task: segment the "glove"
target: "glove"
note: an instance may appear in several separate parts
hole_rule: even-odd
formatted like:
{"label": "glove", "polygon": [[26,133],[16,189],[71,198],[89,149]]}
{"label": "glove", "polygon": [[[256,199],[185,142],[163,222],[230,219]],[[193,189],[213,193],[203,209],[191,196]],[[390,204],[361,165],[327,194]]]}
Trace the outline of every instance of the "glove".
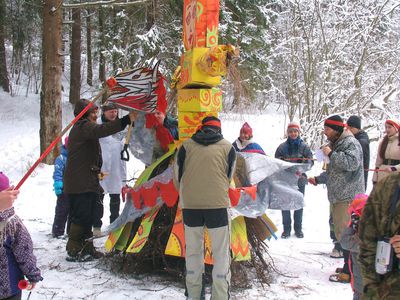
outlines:
{"label": "glove", "polygon": [[318,184],[316,178],[315,177],[312,177],[308,178],[308,183],[309,183],[316,186]]}
{"label": "glove", "polygon": [[61,181],[55,181],[53,185],[55,193],[57,196],[61,195],[63,192],[63,182]]}

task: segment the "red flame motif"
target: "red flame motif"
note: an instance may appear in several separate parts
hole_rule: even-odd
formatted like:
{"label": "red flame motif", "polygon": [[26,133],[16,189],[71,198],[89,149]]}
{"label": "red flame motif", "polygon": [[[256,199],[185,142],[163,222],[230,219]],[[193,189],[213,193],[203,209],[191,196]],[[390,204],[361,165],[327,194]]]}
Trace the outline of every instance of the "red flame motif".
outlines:
{"label": "red flame motif", "polygon": [[143,67],[118,74],[114,77],[116,84],[114,81],[109,85],[111,92],[108,100],[121,108],[128,109],[134,109],[148,113],[152,113],[157,110],[165,113],[167,107],[166,96],[166,89],[164,84],[165,80],[161,73],[158,70],[160,62],[158,62],[153,68]]}

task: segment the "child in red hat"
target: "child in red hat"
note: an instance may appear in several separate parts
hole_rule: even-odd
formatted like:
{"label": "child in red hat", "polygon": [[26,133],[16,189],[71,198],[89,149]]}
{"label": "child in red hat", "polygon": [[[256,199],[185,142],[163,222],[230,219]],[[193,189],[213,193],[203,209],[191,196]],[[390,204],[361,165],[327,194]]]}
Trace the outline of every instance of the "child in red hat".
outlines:
{"label": "child in red hat", "polygon": [[265,155],[265,153],[261,146],[253,141],[253,131],[249,124],[246,121],[242,126],[240,132],[240,134],[238,138],[233,144],[233,146],[237,152],[244,152],[257,153]]}

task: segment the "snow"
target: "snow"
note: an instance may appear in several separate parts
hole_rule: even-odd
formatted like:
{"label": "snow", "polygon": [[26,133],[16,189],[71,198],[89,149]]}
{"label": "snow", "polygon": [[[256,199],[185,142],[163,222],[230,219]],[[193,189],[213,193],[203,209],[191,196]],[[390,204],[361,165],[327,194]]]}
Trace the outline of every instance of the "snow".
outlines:
{"label": "snow", "polygon": [[[176,299],[185,299],[182,283],[165,282],[162,278],[149,276],[131,276],[111,272],[102,262],[72,263],[65,260],[66,254],[65,249],[66,239],[53,239],[50,235],[56,200],[52,187],[52,178],[53,166],[41,164],[22,186],[19,198],[15,205],[17,214],[22,218],[34,241],[34,249],[44,280],[38,284],[32,293],[30,299]],[[306,186],[303,225],[305,239],[297,239],[294,235],[286,240],[280,239],[268,241],[269,251],[279,272],[272,274],[273,282],[270,286],[262,286],[255,281],[251,289],[233,291],[231,299],[352,299],[351,285],[329,282],[328,278],[336,268],[342,266],[342,260],[329,258],[329,254],[333,246],[329,236],[329,227],[328,223],[329,205],[324,186]],[[39,150],[39,95],[12,98],[7,94],[0,91],[0,116],[2,128],[0,138],[0,170],[6,173],[15,185],[40,155]],[[262,115],[220,115],[223,122],[223,133],[228,140],[234,141],[243,122],[247,121],[253,127],[255,139],[264,149],[267,154],[273,156],[276,148],[283,140],[285,126],[284,117],[271,108]],[[282,229],[280,210],[266,212],[279,228],[278,237]],[[140,162],[134,160],[130,162],[128,177],[132,176],[144,167]],[[63,125],[67,124],[72,115],[70,105],[64,102],[63,107],[64,115]],[[317,162],[308,175],[317,175],[321,170],[321,165]],[[108,225],[108,202],[106,197],[105,203],[104,226]],[[95,241],[96,246],[103,247],[105,238]],[[27,299],[27,293],[23,292],[23,299]],[[377,152],[374,148],[372,155]]]}

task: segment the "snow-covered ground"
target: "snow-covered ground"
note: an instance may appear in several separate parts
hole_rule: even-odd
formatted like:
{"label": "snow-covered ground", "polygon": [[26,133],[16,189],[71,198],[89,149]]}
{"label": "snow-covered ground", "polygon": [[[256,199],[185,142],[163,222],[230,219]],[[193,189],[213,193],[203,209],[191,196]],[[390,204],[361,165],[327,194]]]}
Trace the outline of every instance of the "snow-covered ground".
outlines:
{"label": "snow-covered ground", "polygon": [[[33,238],[35,252],[44,279],[31,294],[31,299],[185,299],[181,285],[163,281],[162,279],[147,276],[135,277],[112,273],[106,269],[101,262],[71,263],[65,260],[65,248],[66,240],[52,238],[50,234],[56,200],[52,186],[52,178],[53,166],[41,164],[21,188],[20,196],[15,206],[17,213],[23,220]],[[350,284],[333,283],[328,280],[329,275],[338,267],[342,266],[342,260],[329,258],[332,245],[329,235],[328,217],[329,205],[324,186],[306,186],[303,224],[305,239],[297,239],[294,235],[288,240],[281,239],[268,241],[269,251],[280,273],[273,274],[274,282],[269,286],[261,286],[255,282],[252,288],[232,293],[232,299],[353,299]],[[7,93],[0,92],[0,116],[1,124],[0,147],[0,170],[6,173],[15,185],[39,156],[39,95],[10,98]],[[272,110],[262,115],[240,116],[221,116],[223,123],[223,133],[228,140],[233,141],[237,136],[242,123],[246,120],[253,127],[255,140],[263,147],[267,154],[273,156],[276,148],[283,140],[284,128],[284,117]],[[282,230],[280,210],[266,212],[279,228],[278,237]],[[72,119],[71,107],[66,102],[63,106],[64,113],[63,125]],[[129,176],[143,168],[139,162],[130,162]],[[308,175],[319,174],[321,165],[317,162]],[[106,205],[103,221],[107,225],[109,213]],[[97,246],[102,248],[105,238],[94,241]],[[377,145],[373,144],[371,157],[374,159]],[[24,292],[23,299],[28,297]]]}

